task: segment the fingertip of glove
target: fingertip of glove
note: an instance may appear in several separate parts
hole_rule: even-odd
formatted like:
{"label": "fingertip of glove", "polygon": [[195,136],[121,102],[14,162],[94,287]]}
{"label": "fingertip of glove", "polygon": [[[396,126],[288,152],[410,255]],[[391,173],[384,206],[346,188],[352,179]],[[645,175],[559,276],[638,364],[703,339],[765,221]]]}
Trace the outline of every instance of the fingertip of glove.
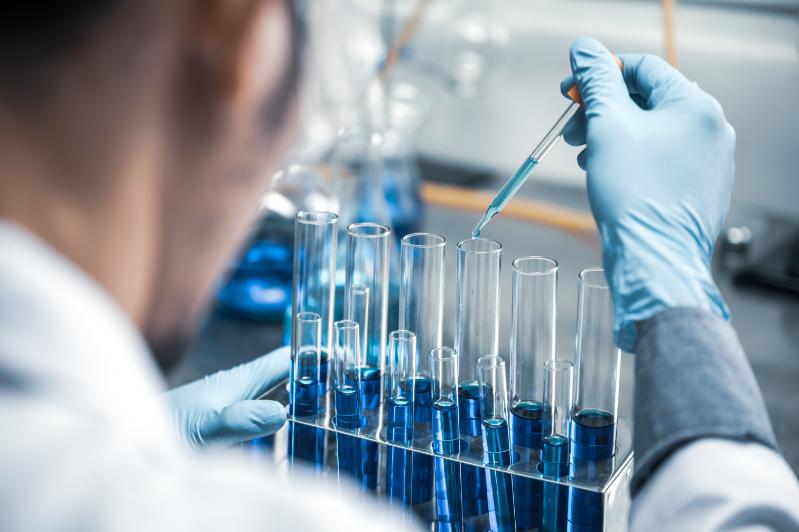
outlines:
{"label": "fingertip of glove", "polygon": [[570,48],[570,58],[573,71],[577,71],[580,67],[592,66],[608,61],[610,65],[615,65],[615,60],[612,59],[612,55],[606,47],[596,39],[588,37],[581,37],[574,41]]}
{"label": "fingertip of glove", "polygon": [[606,48],[597,40],[590,37],[580,37],[573,42],[570,48],[570,57],[574,60],[583,57],[595,57],[600,54],[607,52]]}
{"label": "fingertip of glove", "polygon": [[287,420],[287,412],[286,407],[277,401],[265,400],[261,400],[261,412],[263,415],[263,419],[265,423],[271,423],[280,426]]}

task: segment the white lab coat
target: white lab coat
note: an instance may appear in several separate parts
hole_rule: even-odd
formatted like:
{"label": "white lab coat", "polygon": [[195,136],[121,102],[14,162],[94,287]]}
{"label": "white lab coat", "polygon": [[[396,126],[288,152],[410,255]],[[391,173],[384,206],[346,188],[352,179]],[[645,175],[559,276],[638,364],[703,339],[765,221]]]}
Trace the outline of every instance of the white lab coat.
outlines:
{"label": "white lab coat", "polygon": [[[328,530],[391,530],[376,505],[360,501],[357,513],[353,509],[354,493],[306,478],[283,479],[276,473],[219,450],[190,455],[175,440],[162,393],[164,385],[138,332],[116,304],[90,278],[31,234],[12,224],[0,221],[0,498],[0,531],[79,531]],[[689,445],[669,459],[634,502],[632,524],[636,530],[703,530],[738,523],[755,530],[757,523],[799,525],[799,488],[789,468],[778,454],[758,445],[709,440]],[[696,470],[712,471],[716,474],[696,476]]]}

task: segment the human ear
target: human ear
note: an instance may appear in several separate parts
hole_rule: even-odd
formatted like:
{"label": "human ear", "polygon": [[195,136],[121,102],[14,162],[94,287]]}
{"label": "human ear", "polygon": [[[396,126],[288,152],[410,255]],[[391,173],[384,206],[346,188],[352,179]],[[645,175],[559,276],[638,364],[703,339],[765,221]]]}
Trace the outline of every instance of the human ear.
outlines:
{"label": "human ear", "polygon": [[280,81],[286,70],[292,50],[289,14],[284,0],[202,0],[197,2],[189,34],[195,58],[203,63],[204,70],[209,70],[220,96],[230,105],[236,107],[258,105]]}

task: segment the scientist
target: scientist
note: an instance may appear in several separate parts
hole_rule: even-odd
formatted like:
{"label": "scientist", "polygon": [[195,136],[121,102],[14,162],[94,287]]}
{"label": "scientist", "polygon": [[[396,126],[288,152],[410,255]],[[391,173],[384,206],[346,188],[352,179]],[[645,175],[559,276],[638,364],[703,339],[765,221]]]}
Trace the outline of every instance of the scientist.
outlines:
{"label": "scientist", "polygon": [[[290,0],[86,0],[79,2],[9,3],[0,15],[0,480],[0,531],[388,530],[377,506],[364,506],[357,514],[321,481],[287,481],[219,450],[193,454],[190,448],[239,441],[275,432],[286,419],[280,404],[254,400],[267,386],[286,377],[289,360],[285,349],[165,394],[157,364],[169,366],[202,309],[213,280],[251,222],[257,199],[295,130],[302,35]],[[636,463],[631,524],[635,530],[799,529],[799,491],[795,477],[779,453],[759,391],[709,270],[711,251],[729,204],[733,173],[734,135],[717,102],[656,57],[623,55],[623,74],[599,42],[581,39],[571,49],[572,72],[586,102],[586,112],[565,132],[568,143],[586,145],[577,162],[587,171],[589,196],[602,238],[603,257],[615,301],[618,341],[636,354]]]}

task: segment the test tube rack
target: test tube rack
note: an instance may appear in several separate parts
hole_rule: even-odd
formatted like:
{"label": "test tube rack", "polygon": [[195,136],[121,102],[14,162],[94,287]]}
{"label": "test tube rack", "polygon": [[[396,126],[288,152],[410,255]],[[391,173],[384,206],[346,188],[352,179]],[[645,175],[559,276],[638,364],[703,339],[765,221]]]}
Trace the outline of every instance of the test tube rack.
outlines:
{"label": "test tube rack", "polygon": [[[500,471],[516,478],[530,479],[541,484],[541,489],[560,490],[568,497],[568,505],[560,507],[559,522],[564,524],[563,530],[626,531],[630,502],[628,490],[633,464],[631,419],[618,418],[614,456],[606,461],[590,463],[591,475],[567,475],[557,478],[543,474],[541,462],[533,460],[518,460],[519,453],[514,449],[515,463],[509,466],[488,466],[484,464],[481,446],[465,437],[462,441],[460,454],[445,457],[432,453],[432,433],[415,429],[413,442],[406,447],[385,439],[383,414],[377,409],[365,414],[365,428],[345,429],[334,425],[334,398],[332,389],[328,386],[319,416],[289,416],[289,422],[324,431],[325,449],[323,463],[309,464],[318,474],[334,480],[347,476],[337,470],[336,433],[379,444],[378,484],[372,495],[382,497],[385,493],[383,482],[385,476],[386,450],[391,447],[453,461],[459,464]],[[279,466],[289,467],[289,430],[285,427],[267,443],[249,447],[248,451]],[[430,524],[431,530],[448,530],[435,522],[435,492],[431,499],[411,508],[417,519]],[[601,512],[601,526],[576,525],[568,521],[566,514],[586,511],[574,505],[590,504],[589,512]],[[462,531],[489,530],[489,522],[487,513],[463,519]],[[289,402],[288,382],[284,382],[267,392],[264,398],[280,402],[286,406]],[[357,485],[355,479],[342,479],[343,484]],[[539,510],[543,514],[549,510],[543,502]],[[528,502],[516,499],[516,506]],[[570,464],[572,473],[578,465]]]}

